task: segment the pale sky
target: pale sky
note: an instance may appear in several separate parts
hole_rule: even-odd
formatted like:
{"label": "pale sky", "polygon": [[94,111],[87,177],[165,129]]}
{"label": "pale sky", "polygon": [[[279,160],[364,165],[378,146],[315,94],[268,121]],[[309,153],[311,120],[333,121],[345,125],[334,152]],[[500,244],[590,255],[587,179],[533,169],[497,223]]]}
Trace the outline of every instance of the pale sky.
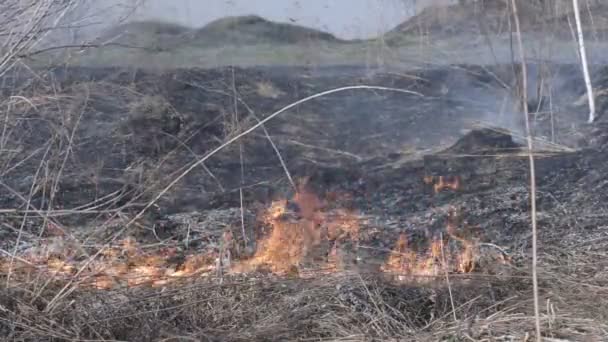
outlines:
{"label": "pale sky", "polygon": [[213,20],[227,16],[234,16],[256,14],[271,20],[287,22],[295,21],[295,23],[328,31],[341,38],[364,38],[378,35],[389,30],[405,20],[413,14],[415,10],[434,2],[452,2],[452,0],[146,0],[145,5],[137,11],[136,19],[159,19],[184,24],[189,26],[200,27]]}

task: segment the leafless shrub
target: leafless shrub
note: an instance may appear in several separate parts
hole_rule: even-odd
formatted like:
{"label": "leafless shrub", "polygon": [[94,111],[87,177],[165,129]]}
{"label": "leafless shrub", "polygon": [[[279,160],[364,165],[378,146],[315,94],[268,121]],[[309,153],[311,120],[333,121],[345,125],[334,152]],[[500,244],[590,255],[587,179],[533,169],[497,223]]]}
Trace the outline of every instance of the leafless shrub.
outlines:
{"label": "leafless shrub", "polygon": [[8,0],[0,3],[0,38],[0,76],[4,75],[9,69],[17,63],[21,55],[34,49],[42,43],[45,38],[55,29],[66,15],[76,7],[78,2],[73,0],[28,0],[24,1],[20,0]]}

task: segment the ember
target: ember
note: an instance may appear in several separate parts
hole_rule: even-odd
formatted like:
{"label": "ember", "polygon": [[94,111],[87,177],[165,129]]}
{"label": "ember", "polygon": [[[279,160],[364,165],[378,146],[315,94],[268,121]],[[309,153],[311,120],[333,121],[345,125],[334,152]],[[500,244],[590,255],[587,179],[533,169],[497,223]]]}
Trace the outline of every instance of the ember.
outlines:
{"label": "ember", "polygon": [[450,189],[455,191],[460,189],[460,176],[447,177],[449,176],[441,176],[435,177],[431,176],[427,176],[425,179],[425,183],[433,185],[434,193],[438,193],[445,189]]}

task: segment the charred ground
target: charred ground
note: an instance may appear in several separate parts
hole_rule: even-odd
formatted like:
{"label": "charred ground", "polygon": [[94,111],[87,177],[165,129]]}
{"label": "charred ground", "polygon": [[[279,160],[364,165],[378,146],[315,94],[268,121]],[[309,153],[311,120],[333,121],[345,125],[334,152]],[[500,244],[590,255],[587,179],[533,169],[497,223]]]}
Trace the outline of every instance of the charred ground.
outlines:
{"label": "charred ground", "polygon": [[[9,77],[5,80],[5,93],[13,97],[10,104],[14,109],[7,118],[11,124],[6,131],[3,182],[17,192],[27,193],[32,180],[22,174],[35,174],[46,147],[49,172],[62,172],[54,197],[54,206],[74,208],[118,190],[131,193],[127,197],[134,198],[143,195],[137,189],[154,193],[148,182],[168,181],[188,165],[224,141],[298,99],[341,86],[363,84],[404,89],[414,92],[409,94],[364,90],[352,90],[320,98],[298,106],[266,124],[265,128],[294,177],[310,176],[315,169],[355,170],[413,159],[447,148],[474,127],[504,127],[512,132],[516,141],[523,141],[521,118],[514,115],[516,101],[506,95],[501,85],[508,81],[510,68],[504,66],[491,69],[471,66],[455,66],[403,74],[377,72],[370,74],[364,69],[353,67],[330,67],[314,71],[302,68],[212,69],[185,69],[156,73],[139,70],[74,68],[57,70],[32,83]],[[254,184],[277,181],[285,176],[277,155],[263,130],[257,130],[205,163],[206,167],[194,171],[164,199],[163,207],[179,201],[205,210],[212,197],[242,187],[255,189]],[[583,87],[570,82],[554,105],[555,114],[551,117],[542,112],[534,117],[538,149],[553,151],[569,150],[601,144],[602,133],[592,135],[584,124],[584,112],[575,104]],[[444,153],[450,154],[476,153],[475,144],[492,137],[471,135]],[[43,191],[32,197],[32,205],[45,209],[49,194]],[[70,154],[49,155],[55,148],[69,146]],[[560,66],[555,72],[569,75],[577,66]],[[243,164],[246,175],[241,181],[239,146],[243,147]],[[3,198],[8,207],[14,207],[20,200]]]}

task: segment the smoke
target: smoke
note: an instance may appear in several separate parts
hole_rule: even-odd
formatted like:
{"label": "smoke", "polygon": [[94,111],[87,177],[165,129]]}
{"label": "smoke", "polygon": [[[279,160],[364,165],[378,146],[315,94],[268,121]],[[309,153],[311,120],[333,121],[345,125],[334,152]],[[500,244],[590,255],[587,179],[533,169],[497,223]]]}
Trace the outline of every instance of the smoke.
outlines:
{"label": "smoke", "polygon": [[[525,136],[524,127],[524,116],[521,105],[521,98],[518,91],[518,84],[520,76],[520,66],[508,63],[501,63],[493,65],[477,66],[472,65],[464,66],[447,65],[439,68],[444,77],[434,79],[434,88],[444,87],[442,98],[453,107],[460,107],[459,111],[467,118],[460,118],[463,122],[463,128],[471,127],[471,120],[478,121],[483,125],[506,129],[521,137]],[[579,64],[573,63],[538,63],[528,62],[528,105],[535,136],[552,140],[552,129],[558,127],[570,127],[584,123],[584,118],[572,105],[585,93]],[[559,113],[570,113],[565,116]]]}
{"label": "smoke", "polygon": [[[338,1],[320,0],[300,1],[268,0],[262,3],[245,0],[177,0],[173,1],[155,0],[136,1],[130,0],[113,0],[103,1],[83,0],[81,4],[65,18],[66,29],[53,36],[49,44],[78,44],[91,41],[114,26],[130,21],[156,20],[196,27],[200,27],[221,17],[255,14],[270,20],[292,23],[327,31],[341,38],[361,38],[376,37],[401,23],[428,6],[451,4],[458,1],[448,0],[427,1],[417,0],[366,0]],[[425,48],[439,61],[436,65],[442,68],[462,64],[485,65],[490,72],[484,81],[470,75],[463,77],[460,72],[447,81],[448,96],[483,114],[478,119],[517,132],[522,132],[522,114],[517,111],[518,98],[513,89],[506,89],[515,85],[511,62],[519,62],[510,47],[507,32],[500,35],[480,31],[460,36],[457,49],[446,51],[432,42]],[[578,64],[578,54],[571,41],[556,40],[541,44],[546,37],[544,32],[526,34],[525,41],[527,57],[530,63],[528,81],[532,112],[546,110],[547,98],[550,92],[554,111],[581,93],[572,85],[582,77],[577,70],[554,70],[539,78],[539,63],[550,60],[554,63]],[[591,63],[599,63],[608,59],[603,43],[591,39],[589,46]],[[407,56],[411,47],[395,48],[396,57]],[[539,98],[539,88],[543,88]]]}

